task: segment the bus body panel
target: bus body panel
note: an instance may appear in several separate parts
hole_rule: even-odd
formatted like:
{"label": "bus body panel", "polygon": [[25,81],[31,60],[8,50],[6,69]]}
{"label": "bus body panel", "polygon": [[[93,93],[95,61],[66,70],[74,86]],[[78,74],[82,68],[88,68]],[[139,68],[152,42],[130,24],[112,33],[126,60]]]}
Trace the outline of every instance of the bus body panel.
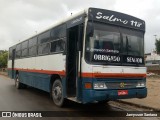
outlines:
{"label": "bus body panel", "polygon": [[118,90],[83,90],[83,103],[85,103],[83,104],[92,102],[97,101],[104,101],[109,100],[107,101],[112,100],[123,99],[138,98],[145,98],[147,95],[147,90],[146,88],[143,88],[139,89],[124,89],[128,91],[128,95],[126,95],[118,96]]}
{"label": "bus body panel", "polygon": [[[146,82],[146,67],[127,66],[118,66],[104,65],[106,66],[100,65],[93,65],[86,63],[86,62],[83,58],[82,63],[83,68],[82,71],[82,83],[83,89],[82,93],[83,103],[87,103],[96,101],[111,100],[121,99],[136,98],[145,98],[147,95],[147,88],[143,87],[144,88],[140,88],[136,87],[137,83],[143,81],[141,82]],[[93,84],[97,82],[104,82],[107,84],[114,87],[108,87],[108,89],[101,89],[97,90],[93,88],[94,86]],[[125,95],[119,96],[118,93],[119,90],[126,90],[128,91],[128,95]],[[85,89],[85,83],[91,83],[92,85],[92,89]],[[122,88],[120,86],[120,84],[123,83],[126,85]],[[128,88],[127,85],[130,85]]]}
{"label": "bus body panel", "polygon": [[[17,71],[19,72],[20,82],[24,83],[25,84],[36,88],[41,89],[45,91],[50,92],[50,85],[51,75],[56,74],[57,74],[63,77],[65,76],[65,61],[65,55],[60,54],[56,54],[56,55],[43,56],[27,58],[23,59],[24,58],[15,60],[15,64],[14,73],[16,74],[16,70]],[[11,61],[8,61],[8,74],[10,77],[12,73],[11,70]],[[60,58],[59,60],[55,61],[56,58]],[[48,64],[49,63],[51,64]]]}
{"label": "bus body panel", "polygon": [[[62,55],[62,53],[60,54],[49,55],[43,56],[33,57],[18,59],[15,60],[15,70],[16,68],[19,69],[24,69],[35,70],[33,69],[37,70],[41,70],[44,71],[42,70],[46,71],[44,70],[51,71],[49,70],[54,71],[64,71],[65,69],[65,55]],[[58,60],[55,59],[59,58],[58,59]],[[11,64],[11,62],[8,63]]]}

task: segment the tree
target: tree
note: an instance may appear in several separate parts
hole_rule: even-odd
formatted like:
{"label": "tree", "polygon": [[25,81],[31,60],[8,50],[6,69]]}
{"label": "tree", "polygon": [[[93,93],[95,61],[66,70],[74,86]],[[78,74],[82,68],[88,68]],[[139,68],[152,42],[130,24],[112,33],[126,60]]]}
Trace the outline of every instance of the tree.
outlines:
{"label": "tree", "polygon": [[0,50],[0,68],[4,68],[7,67],[8,53],[8,51],[4,50]]}
{"label": "tree", "polygon": [[157,38],[156,40],[155,45],[157,53],[160,54],[160,38],[159,41]]}

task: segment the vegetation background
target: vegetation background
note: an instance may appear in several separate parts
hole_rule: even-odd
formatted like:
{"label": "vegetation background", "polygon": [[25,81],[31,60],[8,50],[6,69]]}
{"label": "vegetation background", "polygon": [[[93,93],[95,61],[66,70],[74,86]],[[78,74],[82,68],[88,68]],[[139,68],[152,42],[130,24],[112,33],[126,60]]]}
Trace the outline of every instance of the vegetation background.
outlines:
{"label": "vegetation background", "polygon": [[6,50],[0,50],[0,69],[5,68],[7,67],[8,53],[8,51]]}
{"label": "vegetation background", "polygon": [[156,39],[155,44],[155,46],[157,54],[160,54],[160,38],[158,39]]}

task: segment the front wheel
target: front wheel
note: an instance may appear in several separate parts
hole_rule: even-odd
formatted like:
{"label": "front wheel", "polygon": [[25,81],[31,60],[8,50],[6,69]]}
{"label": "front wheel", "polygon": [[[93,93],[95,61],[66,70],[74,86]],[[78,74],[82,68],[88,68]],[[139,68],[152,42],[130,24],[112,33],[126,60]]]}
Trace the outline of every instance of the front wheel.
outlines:
{"label": "front wheel", "polygon": [[64,105],[65,99],[63,96],[63,88],[62,83],[60,79],[56,79],[53,84],[52,87],[52,91],[51,92],[53,101],[55,104],[56,105],[60,107],[62,107]]}

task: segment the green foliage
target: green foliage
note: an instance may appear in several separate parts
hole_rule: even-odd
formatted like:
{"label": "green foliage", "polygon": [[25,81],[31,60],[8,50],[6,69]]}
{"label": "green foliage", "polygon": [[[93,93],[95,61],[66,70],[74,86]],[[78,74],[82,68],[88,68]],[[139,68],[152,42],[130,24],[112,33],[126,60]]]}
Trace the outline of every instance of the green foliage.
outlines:
{"label": "green foliage", "polygon": [[157,38],[156,40],[155,45],[157,53],[160,54],[160,38],[159,41]]}
{"label": "green foliage", "polygon": [[6,68],[7,66],[8,55],[8,51],[4,50],[0,50],[0,68]]}

